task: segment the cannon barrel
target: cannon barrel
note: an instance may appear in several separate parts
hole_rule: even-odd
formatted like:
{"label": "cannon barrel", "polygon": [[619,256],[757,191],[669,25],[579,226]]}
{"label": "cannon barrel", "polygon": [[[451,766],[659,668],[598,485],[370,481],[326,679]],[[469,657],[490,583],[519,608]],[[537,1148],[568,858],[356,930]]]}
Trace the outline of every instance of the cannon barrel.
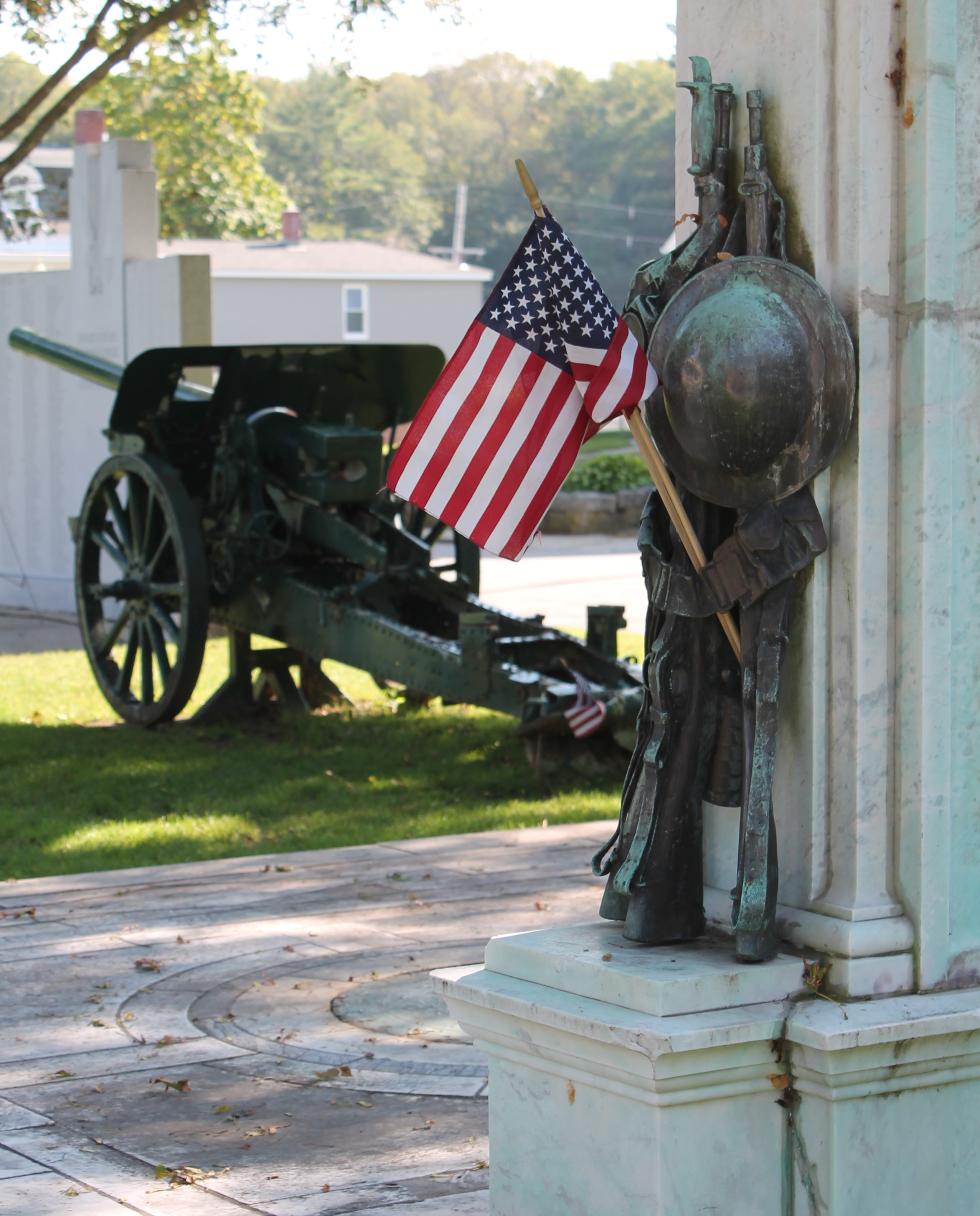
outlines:
{"label": "cannon barrel", "polygon": [[[118,390],[124,371],[123,366],[113,361],[96,356],[72,346],[43,336],[26,327],[16,327],[10,331],[8,342],[13,349],[40,359],[72,374],[114,391]],[[201,401],[210,400],[213,394],[206,388],[181,381],[175,395],[178,400],[189,401]]]}

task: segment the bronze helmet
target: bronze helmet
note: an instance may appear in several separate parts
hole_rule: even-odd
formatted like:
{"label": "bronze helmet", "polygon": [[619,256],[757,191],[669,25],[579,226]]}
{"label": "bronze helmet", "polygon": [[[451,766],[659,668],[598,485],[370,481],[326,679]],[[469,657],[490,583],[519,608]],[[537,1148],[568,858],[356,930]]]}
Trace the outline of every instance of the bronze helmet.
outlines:
{"label": "bronze helmet", "polygon": [[709,502],[743,509],[792,494],[829,464],[847,436],[852,415],[855,384],[854,352],[846,324],[828,295],[811,276],[786,261],[748,255],[718,263],[693,276],[668,302],[653,331],[648,354],[664,386],[646,406],[650,429],[668,467],[685,487]]}

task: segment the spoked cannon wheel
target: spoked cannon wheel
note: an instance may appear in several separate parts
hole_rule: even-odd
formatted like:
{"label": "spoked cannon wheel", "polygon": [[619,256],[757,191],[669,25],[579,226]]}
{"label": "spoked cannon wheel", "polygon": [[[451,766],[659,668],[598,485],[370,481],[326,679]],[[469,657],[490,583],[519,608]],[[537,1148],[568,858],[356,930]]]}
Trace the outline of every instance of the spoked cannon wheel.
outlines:
{"label": "spoked cannon wheel", "polygon": [[86,492],[76,534],[76,600],[85,650],[99,686],[112,707],[126,721],[147,727],[173,718],[184,707],[196,684],[202,661],[208,626],[208,576],[202,535],[191,501],[172,467],[151,455],[121,454],[110,457],[96,472]]}
{"label": "spoked cannon wheel", "polygon": [[480,550],[475,543],[457,533],[448,525],[426,514],[421,508],[406,502],[398,502],[396,520],[402,530],[416,537],[432,548],[443,537],[453,542],[452,558],[436,560],[434,555],[429,568],[448,581],[464,585],[471,594],[478,595],[480,578]]}

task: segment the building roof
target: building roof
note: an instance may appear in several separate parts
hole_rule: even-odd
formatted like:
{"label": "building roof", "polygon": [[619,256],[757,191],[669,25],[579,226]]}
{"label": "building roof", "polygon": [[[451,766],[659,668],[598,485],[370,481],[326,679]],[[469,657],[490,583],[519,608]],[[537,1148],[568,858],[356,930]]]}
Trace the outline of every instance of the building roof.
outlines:
{"label": "building roof", "polygon": [[160,242],[158,248],[161,256],[180,254],[207,254],[211,260],[212,274],[218,277],[243,276],[390,279],[424,279],[488,281],[494,277],[491,270],[462,263],[456,267],[448,260],[420,252],[399,249],[365,241],[259,241],[175,239]]}
{"label": "building roof", "polygon": [[[423,253],[392,248],[364,241],[311,241],[307,242],[207,240],[180,239],[158,242],[158,254],[162,257],[184,254],[204,254],[210,256],[212,277],[341,279],[348,280],[467,281],[487,282],[494,277],[490,269],[466,265],[455,266],[447,260]],[[70,231],[68,223],[59,221],[51,226],[51,232],[21,241],[0,241],[0,267],[26,269],[31,262],[48,269],[68,267],[70,260]]]}
{"label": "building roof", "polygon": [[[50,147],[42,145],[33,149],[25,159],[28,164],[38,169],[72,169],[74,152],[73,147]],[[0,159],[7,158],[17,147],[16,141],[0,141]]]}

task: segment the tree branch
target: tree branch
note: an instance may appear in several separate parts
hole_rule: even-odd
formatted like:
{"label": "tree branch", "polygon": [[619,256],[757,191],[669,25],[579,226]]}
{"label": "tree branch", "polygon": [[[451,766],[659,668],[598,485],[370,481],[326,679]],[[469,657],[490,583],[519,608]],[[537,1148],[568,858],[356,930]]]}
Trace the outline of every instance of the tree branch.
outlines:
{"label": "tree branch", "polygon": [[195,16],[207,6],[207,0],[174,0],[163,9],[129,32],[114,50],[93,70],[69,90],[38,119],[9,155],[0,162],[0,185],[14,167],[21,163],[62,115],[68,112],[79,98],[105,77],[113,67],[129,58],[142,43],[167,24],[179,22],[188,17]]}
{"label": "tree branch", "polygon": [[81,60],[96,46],[102,24],[109,12],[116,4],[118,0],[107,0],[70,57],[46,79],[28,99],[0,124],[0,140],[5,140],[35,112]]}

